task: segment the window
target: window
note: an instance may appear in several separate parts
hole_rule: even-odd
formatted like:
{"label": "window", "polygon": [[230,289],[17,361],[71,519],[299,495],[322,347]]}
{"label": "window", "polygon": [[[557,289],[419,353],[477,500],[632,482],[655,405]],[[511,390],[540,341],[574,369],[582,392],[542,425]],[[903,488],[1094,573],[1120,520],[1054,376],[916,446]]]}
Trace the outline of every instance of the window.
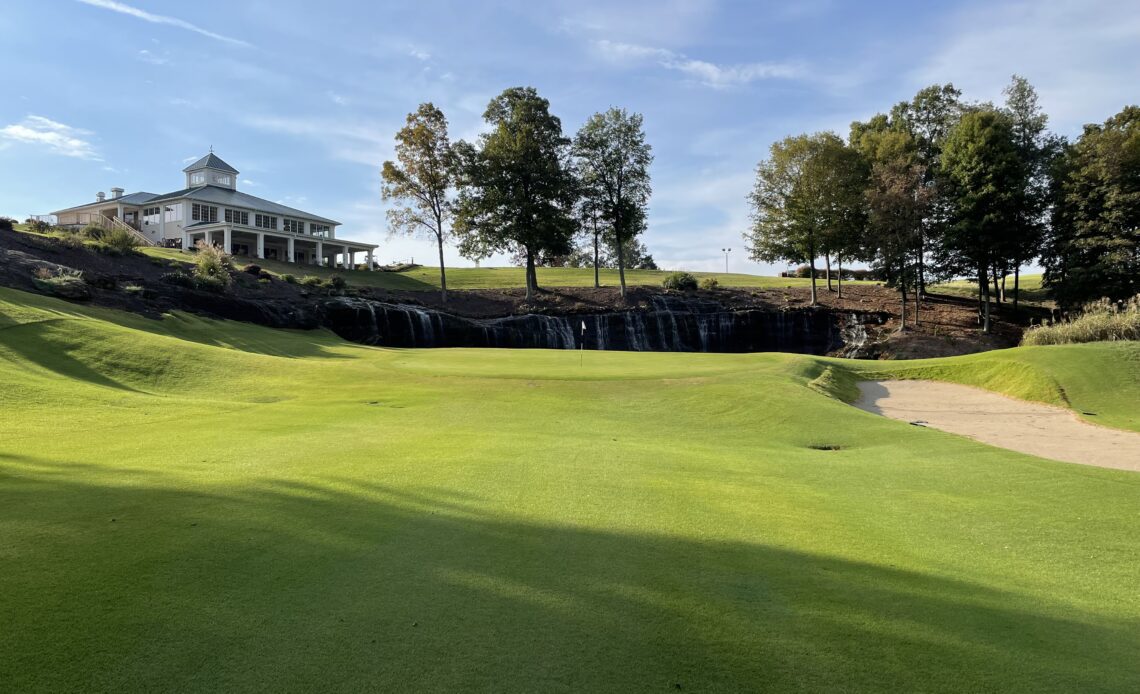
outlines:
{"label": "window", "polygon": [[224,217],[226,222],[243,225],[249,225],[249,213],[245,211],[226,209]]}
{"label": "window", "polygon": [[255,214],[255,226],[259,228],[272,229],[277,229],[277,217],[259,214]]}
{"label": "window", "polygon": [[231,176],[227,175],[216,175],[214,178],[214,182],[223,185],[231,185]]}
{"label": "window", "polygon": [[191,219],[195,221],[208,222],[217,222],[218,218],[218,208],[215,206],[209,206],[193,202]]}
{"label": "window", "polygon": [[330,227],[331,226],[322,224],[310,223],[309,227],[311,235],[322,237],[329,237]]}
{"label": "window", "polygon": [[201,185],[205,183],[205,175],[202,173],[193,173],[190,178],[191,186]]}
{"label": "window", "polygon": [[284,219],[283,222],[285,231],[291,233],[300,234],[304,234],[304,223],[298,220]]}
{"label": "window", "polygon": [[159,216],[161,213],[161,207],[149,207],[142,210],[142,215],[143,223],[147,225],[152,224],[158,224],[160,221]]}

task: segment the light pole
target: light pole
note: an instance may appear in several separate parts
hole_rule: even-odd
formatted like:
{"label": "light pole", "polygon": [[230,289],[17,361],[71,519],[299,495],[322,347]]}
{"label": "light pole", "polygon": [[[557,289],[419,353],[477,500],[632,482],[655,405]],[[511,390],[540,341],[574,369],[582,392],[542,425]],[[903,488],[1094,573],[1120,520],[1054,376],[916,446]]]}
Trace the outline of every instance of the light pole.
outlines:
{"label": "light pole", "polygon": [[727,274],[729,271],[729,255],[733,249],[730,248],[722,248],[721,250],[725,255],[725,273]]}

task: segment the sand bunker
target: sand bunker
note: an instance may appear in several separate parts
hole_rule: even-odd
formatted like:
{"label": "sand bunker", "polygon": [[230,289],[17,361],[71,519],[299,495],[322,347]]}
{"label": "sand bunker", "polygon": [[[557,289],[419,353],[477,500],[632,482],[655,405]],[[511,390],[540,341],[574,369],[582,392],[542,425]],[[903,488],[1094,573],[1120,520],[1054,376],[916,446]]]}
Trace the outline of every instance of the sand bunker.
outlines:
{"label": "sand bunker", "polygon": [[976,388],[943,382],[898,380],[860,383],[860,397],[855,406],[867,411],[969,437],[988,444],[1060,461],[1135,471],[1140,471],[1140,434],[1093,425],[1079,419],[1073,412],[1060,408],[1017,400]]}

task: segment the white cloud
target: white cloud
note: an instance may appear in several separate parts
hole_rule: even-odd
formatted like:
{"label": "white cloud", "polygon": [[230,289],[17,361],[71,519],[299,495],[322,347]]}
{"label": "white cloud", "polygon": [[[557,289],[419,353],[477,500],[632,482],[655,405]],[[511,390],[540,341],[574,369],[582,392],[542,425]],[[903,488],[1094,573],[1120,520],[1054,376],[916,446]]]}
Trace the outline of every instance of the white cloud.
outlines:
{"label": "white cloud", "polygon": [[759,62],[730,65],[721,65],[703,60],[693,59],[679,53],[661,48],[602,40],[592,41],[593,47],[603,58],[612,62],[627,65],[654,63],[664,68],[682,73],[692,80],[709,87],[722,88],[744,85],[758,80],[775,79],[790,79],[804,76],[804,67],[794,63],[780,62]]}
{"label": "white cloud", "polygon": [[153,65],[164,65],[169,63],[169,59],[164,56],[160,56],[146,49],[141,49],[137,55],[138,59]]}
{"label": "white cloud", "polygon": [[113,0],[76,0],[81,3],[131,16],[151,23],[169,25],[184,29],[220,41],[236,45],[249,46],[248,42],[213,32],[181,19],[163,15],[159,15]]}
{"label": "white cloud", "polygon": [[344,106],[348,104],[348,99],[341,95],[330,90],[327,94],[330,100],[334,103],[340,106]]}
{"label": "white cloud", "polygon": [[65,156],[98,161],[100,159],[93,145],[84,138],[92,134],[90,131],[72,127],[38,115],[28,115],[23,121],[0,128],[0,138],[10,141],[44,146],[51,152]]}
{"label": "white cloud", "polygon": [[674,46],[683,44],[704,33],[717,11],[717,2],[713,0],[624,0],[617,2],[610,0],[562,0],[562,16],[559,23],[561,30],[572,35],[608,36],[632,43]]}
{"label": "white cloud", "polygon": [[251,127],[268,132],[281,133],[315,140],[325,146],[330,157],[375,167],[379,167],[386,158],[390,158],[393,147],[393,135],[398,128],[389,125],[337,119],[253,115],[244,118],[242,122]]}
{"label": "white cloud", "polygon": [[946,23],[946,40],[931,45],[928,59],[910,75],[913,86],[952,81],[968,98],[1001,101],[1001,92],[1013,72],[1027,77],[1038,90],[1042,106],[1059,132],[1076,135],[1084,122],[1101,122],[1135,99],[1134,85],[1140,83],[1140,63],[1135,58],[1136,45],[1140,45],[1140,18],[1134,0],[1059,0],[1047,3],[1023,2],[1003,6],[975,5],[953,15]]}
{"label": "white cloud", "polygon": [[259,185],[254,181],[250,179],[241,179],[241,183],[244,185],[257,187],[255,186]]}
{"label": "white cloud", "polygon": [[421,61],[426,61],[431,59],[431,53],[427,51],[420,48],[413,47],[413,48],[409,50],[409,55],[414,58]]}

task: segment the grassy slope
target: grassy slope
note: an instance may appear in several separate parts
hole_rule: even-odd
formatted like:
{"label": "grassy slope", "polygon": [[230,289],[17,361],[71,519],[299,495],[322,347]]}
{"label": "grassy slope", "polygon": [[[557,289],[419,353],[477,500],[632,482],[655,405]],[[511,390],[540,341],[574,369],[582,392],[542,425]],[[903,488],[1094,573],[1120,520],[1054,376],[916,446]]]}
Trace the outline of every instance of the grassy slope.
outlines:
{"label": "grassy slope", "polygon": [[[347,690],[642,691],[683,690],[1123,691],[1137,688],[1140,476],[1049,462],[859,412],[806,387],[832,362],[803,356],[597,353],[545,351],[383,350],[346,344],[325,333],[290,333],[178,315],[159,322],[0,290],[0,619],[0,681],[13,690]],[[1111,377],[1122,396],[1103,400],[1104,412],[1136,428],[1137,361],[1115,345],[1002,352],[992,357],[1052,370],[1072,399]]]}
{"label": "grassy slope", "polygon": [[[439,286],[439,267],[424,266],[405,272],[334,271],[330,269],[265,260],[256,262],[271,272],[281,274],[329,276],[335,272],[346,275],[351,285],[403,290],[437,290]],[[524,268],[504,267],[500,268],[447,268],[448,289],[486,289],[524,287]],[[697,278],[716,277],[722,287],[768,288],[810,286],[808,279],[771,277],[734,273],[692,272]],[[593,268],[537,268],[539,286],[556,287],[593,287]],[[660,286],[670,271],[627,270],[626,275],[627,284]],[[189,256],[173,249],[145,248],[143,252],[153,257],[185,261]],[[601,271],[600,279],[603,286],[617,286],[619,282],[618,271],[606,269]],[[242,263],[246,259],[236,258],[235,262]]]}
{"label": "grassy slope", "polygon": [[[1043,304],[1051,301],[1050,291],[1042,285],[1043,275],[1039,274],[1032,275],[1022,275],[1019,280],[1020,292],[1020,300],[1030,304]],[[977,280],[955,280],[931,286],[930,291],[936,293],[948,294],[970,298],[976,298],[978,293]],[[1013,277],[1009,276],[1006,283],[1007,300],[1012,303],[1013,291]]]}

